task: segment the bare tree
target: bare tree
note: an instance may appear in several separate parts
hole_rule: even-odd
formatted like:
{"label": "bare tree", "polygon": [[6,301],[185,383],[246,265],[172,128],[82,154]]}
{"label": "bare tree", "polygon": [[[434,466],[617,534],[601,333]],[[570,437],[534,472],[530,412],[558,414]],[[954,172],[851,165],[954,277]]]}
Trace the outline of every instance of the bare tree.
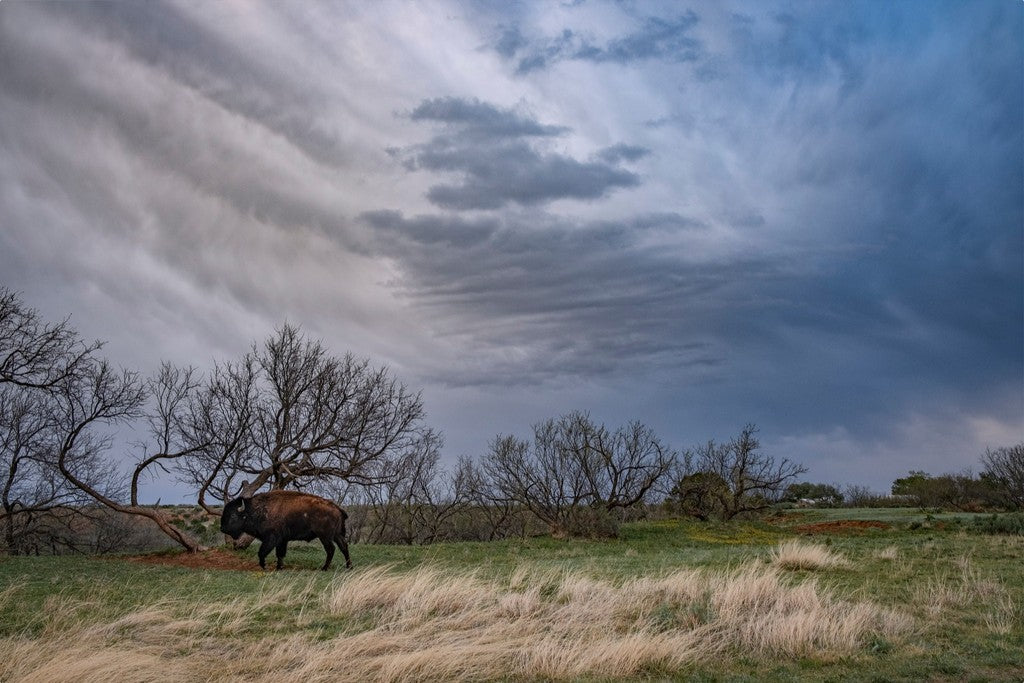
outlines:
{"label": "bare tree", "polygon": [[3,478],[0,493],[0,518],[3,522],[5,543],[10,553],[16,554],[20,553],[22,531],[33,512],[49,510],[59,497],[58,491],[47,491],[44,482],[44,463],[39,456],[45,451],[44,446],[46,431],[45,412],[39,404],[39,399],[31,394],[0,385],[0,463]]}
{"label": "bare tree", "polygon": [[464,487],[468,501],[467,512],[471,518],[470,526],[480,528],[476,531],[470,531],[476,540],[490,541],[509,536],[525,536],[527,524],[523,514],[524,508],[514,499],[504,494],[487,469],[468,457],[461,457],[456,468],[456,475]]}
{"label": "bare tree", "polygon": [[[144,382],[136,373],[116,370],[97,353],[102,344],[84,344],[66,321],[51,326],[6,290],[0,290],[0,386],[4,474],[0,500],[10,537],[15,509],[22,519],[28,513],[26,487],[52,484],[49,496],[35,495],[32,505],[45,506],[62,497],[91,501],[118,512],[146,517],[177,543],[194,552],[202,547],[194,537],[175,526],[164,512],[139,502],[140,481],[157,472],[173,472],[196,486],[199,502],[209,515],[218,514],[213,505],[236,495],[243,478],[251,492],[269,483],[272,488],[307,488],[330,480],[366,484],[382,481],[395,474],[388,466],[437,437],[422,425],[422,401],[382,368],[372,368],[368,361],[330,355],[319,342],[306,339],[296,327],[285,325],[261,347],[255,345],[239,362],[217,365],[205,379],[193,368],[177,368],[165,363],[154,377]],[[147,440],[136,445],[138,456],[122,487],[109,476],[114,470],[105,456],[112,444],[111,429],[140,422],[146,426]]]}
{"label": "bare tree", "polygon": [[339,358],[329,354],[320,342],[306,339],[295,326],[283,325],[262,347],[256,346],[237,363],[218,366],[204,390],[196,395],[188,420],[190,451],[179,471],[200,490],[201,504],[207,505],[206,495],[224,501],[237,492],[236,481],[244,479],[251,491],[268,484],[274,489],[307,488],[326,479],[368,484],[391,477],[387,459],[419,446],[428,430],[421,424],[424,414],[420,396],[410,392],[384,368],[374,368],[349,354]]}
{"label": "bare tree", "polygon": [[[8,506],[5,511],[8,521],[29,511],[57,507],[83,512],[85,502],[97,503],[118,512],[145,517],[153,521],[161,531],[189,550],[198,550],[200,546],[190,535],[176,528],[160,509],[142,505],[138,499],[139,480],[153,467],[180,456],[163,448],[139,458],[125,487],[115,467],[106,457],[112,442],[110,429],[142,417],[147,396],[154,396],[156,415],[149,423],[157,434],[161,411],[168,416],[175,412],[166,406],[176,392],[186,396],[193,387],[191,372],[178,376],[166,368],[151,383],[142,382],[135,372],[116,370],[98,355],[101,343],[85,344],[66,320],[54,326],[43,322],[35,310],[27,308],[20,299],[4,290],[0,295],[0,386],[0,413]],[[176,425],[169,420],[155,443],[168,446]],[[33,495],[15,497],[17,492],[32,489]]]}
{"label": "bare tree", "polygon": [[449,474],[440,467],[441,436],[428,430],[415,447],[390,460],[388,475],[379,482],[365,487],[371,507],[373,524],[368,534],[368,540],[385,543],[426,544],[451,538],[452,531],[451,522],[467,505],[467,495],[462,477],[457,470]]}
{"label": "bare tree", "polygon": [[[11,553],[18,554],[43,545],[70,545],[71,534],[65,521],[76,515],[87,514],[81,508],[89,499],[63,477],[54,459],[55,445],[52,432],[51,398],[48,394],[21,386],[0,385],[0,514],[6,546]],[[96,488],[112,487],[113,471],[105,462],[94,457],[82,457],[76,464],[76,471]]]}
{"label": "bare tree", "polygon": [[1001,447],[993,450],[988,448],[981,458],[985,470],[982,476],[992,482],[998,494],[1007,506],[1014,509],[1024,508],[1024,443],[1020,443],[1013,446]]}
{"label": "bare tree", "polygon": [[552,424],[535,426],[535,442],[533,446],[527,441],[511,436],[498,436],[492,441],[489,451],[482,460],[483,470],[506,501],[522,506],[546,524],[554,536],[568,536],[572,530],[573,512],[590,500],[587,482],[577,464],[566,458],[564,452],[554,448],[550,436]]}
{"label": "bare tree", "polygon": [[430,432],[429,438],[423,439],[421,447],[412,452],[413,456],[408,459],[412,476],[400,477],[400,481],[408,481],[407,495],[394,501],[405,508],[407,516],[411,518],[416,542],[427,544],[452,538],[451,521],[468,507],[467,482],[459,469],[444,473],[439,466],[441,441],[440,436]]}
{"label": "bare tree", "polygon": [[638,505],[671,468],[675,457],[657,438],[652,430],[636,420],[611,433],[602,425],[595,425],[586,413],[574,412],[562,417],[558,423],[559,440],[558,447],[567,450],[580,465],[594,497],[593,505],[607,510],[624,509]]}
{"label": "bare tree", "polygon": [[[94,359],[72,377],[65,379],[59,386],[56,394],[55,429],[58,441],[57,462],[60,471],[68,481],[95,501],[117,512],[145,517],[157,525],[163,533],[190,552],[202,550],[200,543],[188,533],[174,525],[167,514],[155,506],[142,505],[138,497],[139,482],[151,467],[176,458],[180,454],[161,451],[141,456],[130,475],[128,502],[121,502],[116,493],[98,488],[81,475],[77,465],[85,459],[98,457],[110,449],[112,438],[101,429],[143,417],[147,391],[146,385],[134,372],[114,370],[105,360]],[[181,377],[159,375],[154,383],[182,381]]]}
{"label": "bare tree", "polygon": [[49,324],[43,320],[37,310],[27,307],[17,294],[6,288],[0,287],[0,384],[11,384],[25,388],[51,389],[63,380],[74,375],[102,346],[101,342],[84,343],[66,319],[57,324]]}
{"label": "bare tree", "polygon": [[[744,427],[739,436],[726,444],[716,444],[713,440],[699,447],[689,455],[697,472],[715,476],[706,478],[706,483],[715,484],[711,489],[718,498],[722,517],[728,520],[742,513],[759,511],[768,508],[781,498],[787,486],[806,471],[805,467],[785,459],[778,461],[760,452],[760,442],[756,437],[757,429],[755,425],[749,424]],[[726,487],[721,486],[719,480],[726,483]]]}
{"label": "bare tree", "polygon": [[[46,323],[35,309],[27,308],[18,295],[0,287],[0,518],[8,551],[16,553],[33,546],[71,544],[68,520],[90,513],[82,507],[90,498],[65,478],[60,469],[58,459],[61,444],[58,435],[62,388],[86,371],[102,344],[82,342],[66,319],[57,325]],[[80,480],[97,490],[116,491],[116,471],[94,451],[84,450],[68,457],[68,465]]]}
{"label": "bare tree", "polygon": [[249,464],[256,458],[253,431],[257,401],[257,369],[249,356],[238,363],[217,364],[208,379],[201,385],[190,390],[186,401],[173,401],[173,410],[167,411],[158,424],[170,423],[183,457],[175,459],[174,466],[179,478],[197,489],[197,503],[211,516],[220,516],[215,504],[226,502],[239,492],[242,483],[236,480],[246,477],[254,478]]}
{"label": "bare tree", "polygon": [[552,419],[535,425],[533,443],[510,436],[497,436],[482,463],[483,472],[505,499],[523,506],[548,525],[555,536],[592,534],[611,535],[615,533],[613,522],[608,513],[639,504],[670,468],[674,455],[660,443],[651,430],[637,422],[611,433],[602,425],[595,425],[585,413],[570,413],[556,420]]}

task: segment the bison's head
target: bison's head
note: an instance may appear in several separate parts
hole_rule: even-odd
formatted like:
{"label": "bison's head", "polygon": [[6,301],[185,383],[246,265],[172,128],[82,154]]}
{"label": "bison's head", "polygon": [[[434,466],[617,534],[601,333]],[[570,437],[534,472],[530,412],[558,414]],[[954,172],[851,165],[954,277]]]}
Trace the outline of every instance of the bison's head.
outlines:
{"label": "bison's head", "polygon": [[238,498],[226,504],[222,513],[220,528],[221,532],[229,535],[236,540],[243,534],[249,518],[249,510],[251,506],[251,498]]}

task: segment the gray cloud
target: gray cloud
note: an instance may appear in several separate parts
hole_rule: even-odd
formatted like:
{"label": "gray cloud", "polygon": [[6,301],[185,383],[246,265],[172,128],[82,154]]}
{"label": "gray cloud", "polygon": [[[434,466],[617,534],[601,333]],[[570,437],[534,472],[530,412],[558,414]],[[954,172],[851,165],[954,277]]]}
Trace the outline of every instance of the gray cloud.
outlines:
{"label": "gray cloud", "polygon": [[517,26],[502,27],[500,35],[493,48],[498,54],[507,59],[513,58],[519,50],[527,46],[528,42]]}
{"label": "gray cloud", "polygon": [[458,126],[462,135],[484,136],[497,138],[538,137],[559,136],[569,132],[570,128],[562,126],[542,125],[535,120],[510,110],[501,109],[491,104],[482,102],[475,98],[469,100],[450,96],[423,101],[411,112],[410,117],[413,121],[434,121]]}
{"label": "gray cloud", "polygon": [[386,235],[390,232],[403,239],[422,245],[440,244],[448,247],[459,248],[472,247],[489,239],[497,229],[498,224],[495,219],[465,220],[457,216],[438,216],[422,215],[406,220],[400,211],[390,210],[364,212],[360,218],[379,231],[379,235]]}
{"label": "gray cloud", "polygon": [[[775,264],[757,259],[691,264],[682,263],[674,253],[650,245],[650,235],[685,239],[707,229],[700,221],[677,214],[645,214],[626,221],[569,222],[544,213],[505,217],[497,226],[491,221],[476,223],[445,216],[417,216],[410,219],[391,211],[366,214],[363,218],[378,229],[375,249],[402,265],[402,279],[396,284],[402,296],[432,311],[432,318],[448,337],[472,336],[475,354],[491,359],[486,365],[447,369],[435,380],[458,384],[532,384],[558,377],[601,376],[656,367],[714,368],[723,362],[720,350],[708,341],[717,308],[743,290],[784,275]],[[510,364],[494,360],[507,347],[519,348],[527,357]]]}
{"label": "gray cloud", "polygon": [[644,147],[621,143],[604,149],[598,152],[598,158],[607,163],[613,164],[622,161],[634,162],[650,154],[651,150]]}
{"label": "gray cloud", "polygon": [[[92,2],[68,3],[52,15],[54,20],[71,20],[82,29],[120,46],[131,57],[148,66],[158,68],[188,88],[210,99],[227,110],[260,122],[319,162],[342,165],[350,156],[339,134],[309,112],[328,107],[331,100],[322,89],[278,64],[268,55],[257,55],[240,50],[216,31],[216,27],[198,21],[174,1],[154,0],[143,5],[131,2]],[[282,13],[281,22],[285,24],[286,15]]]}
{"label": "gray cloud", "polygon": [[583,162],[562,154],[540,151],[526,138],[559,136],[568,132],[569,128],[541,124],[531,118],[478,101],[448,97],[423,101],[411,114],[411,120],[441,122],[446,129],[426,143],[398,151],[408,169],[460,174],[461,183],[438,183],[429,189],[426,197],[437,206],[451,210],[499,209],[512,202],[525,206],[537,205],[560,199],[596,200],[614,189],[634,187],[640,184],[640,176],[617,166],[620,160],[637,158],[645,153],[641,148],[623,145],[605,150],[596,160]]}
{"label": "gray cloud", "polygon": [[[53,314],[81,316],[84,333],[106,339],[130,318],[133,332],[111,342],[121,361],[145,368],[163,356],[201,364],[214,349],[234,349],[247,343],[238,338],[265,330],[285,319],[314,319],[308,311],[379,309],[379,303],[367,304],[366,286],[339,304],[320,299],[329,288],[327,274],[341,267],[353,275],[367,271],[351,237],[336,179],[348,172],[351,158],[342,166],[339,155],[309,153],[324,144],[278,124],[307,105],[309,98],[329,100],[315,91],[280,108],[263,109],[242,107],[245,97],[264,97],[243,85],[250,77],[270,92],[290,93],[288,87],[277,88],[277,71],[216,36],[211,25],[192,32],[178,6],[152,4],[153,27],[162,36],[149,48],[131,29],[147,15],[139,6],[81,3],[59,11],[52,4],[13,6],[0,7],[0,127],[0,210],[5,227],[0,236],[0,272],[60,293]],[[239,87],[235,93],[212,87],[216,80]],[[199,357],[189,357],[185,349],[199,349]],[[235,83],[236,67],[246,72]],[[117,313],[110,301],[126,307]]]}
{"label": "gray cloud", "polygon": [[540,154],[525,144],[505,145],[488,150],[425,150],[416,156],[417,167],[435,170],[464,172],[465,178],[461,185],[441,184],[431,187],[427,195],[431,202],[443,208],[459,210],[482,209],[498,209],[510,202],[526,206],[544,203],[559,199],[598,199],[614,188],[636,187],[640,181],[638,175],[598,162],[582,162],[557,154]]}
{"label": "gray cloud", "polygon": [[674,18],[646,17],[636,31],[602,43],[568,28],[553,38],[526,39],[518,27],[504,27],[493,49],[505,59],[516,59],[516,72],[521,75],[547,68],[561,61],[574,60],[598,64],[613,63],[622,65],[644,60],[660,59],[675,62],[691,62],[700,59],[703,54],[702,43],[691,35],[700,18],[692,10]]}

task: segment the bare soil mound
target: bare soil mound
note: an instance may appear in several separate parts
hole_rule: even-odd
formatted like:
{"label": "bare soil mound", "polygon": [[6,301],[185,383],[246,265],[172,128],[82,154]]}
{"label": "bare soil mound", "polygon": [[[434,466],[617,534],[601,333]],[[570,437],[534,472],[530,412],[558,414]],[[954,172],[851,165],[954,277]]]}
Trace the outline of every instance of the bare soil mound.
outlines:
{"label": "bare soil mound", "polygon": [[160,554],[150,554],[131,557],[126,559],[139,563],[146,564],[183,567],[197,569],[207,569],[249,571],[258,570],[259,566],[254,558],[244,558],[228,551],[217,549],[213,549],[196,553]]}
{"label": "bare soil mound", "polygon": [[890,529],[891,525],[883,522],[870,520],[837,520],[839,521],[825,522],[799,526],[794,529],[797,533],[806,534],[850,534],[862,533],[872,529]]}

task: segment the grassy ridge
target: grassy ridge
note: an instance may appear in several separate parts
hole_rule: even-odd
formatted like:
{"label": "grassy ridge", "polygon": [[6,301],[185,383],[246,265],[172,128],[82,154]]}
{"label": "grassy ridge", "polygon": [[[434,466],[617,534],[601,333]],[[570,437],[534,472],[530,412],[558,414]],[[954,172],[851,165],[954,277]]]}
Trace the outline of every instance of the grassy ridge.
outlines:
{"label": "grassy ridge", "polygon": [[[745,679],[940,679],[1017,680],[1024,675],[1024,537],[973,535],[924,518],[901,517],[896,528],[800,539],[799,547],[782,546],[800,525],[838,519],[833,511],[800,511],[772,524],[704,524],[670,521],[627,525],[622,538],[614,541],[557,541],[545,538],[418,547],[353,546],[356,573],[312,571],[323,561],[320,546],[296,544],[287,557],[290,570],[278,573],[199,570],[139,564],[122,558],[53,557],[0,559],[0,681],[25,674],[3,668],[25,660],[24,650],[46,651],[46,644],[86,643],[94,652],[132,652],[157,659],[161,679],[196,677],[191,657],[221,666],[207,671],[213,679],[260,678],[269,673],[220,662],[220,651],[278,651],[277,665],[294,672],[298,662],[287,653],[298,650],[330,671],[336,647],[367,647],[365,675],[401,679],[403,669],[387,669],[372,647],[386,634],[406,633],[406,643],[427,633],[448,634],[449,655],[477,663],[472,671],[445,671],[443,662],[407,652],[401,660],[423,675],[483,677],[605,677],[636,676]],[[471,631],[444,630],[452,614],[408,611],[432,595],[448,594],[462,584],[474,590],[454,593],[477,609],[508,609],[506,603],[533,605],[512,634],[561,632],[561,636],[533,652],[532,669],[519,660],[506,660],[499,630],[475,655],[456,651]],[[723,586],[744,572],[757,571],[765,595],[775,596],[755,609],[728,609]],[[353,590],[360,580],[387,575],[392,603],[362,603]],[[822,623],[844,624],[845,606],[857,606],[864,629],[849,631],[852,644],[812,630]],[[769,646],[751,639],[750,625],[784,623],[803,637]],[[601,627],[623,636],[615,643],[602,641],[585,627],[608,615],[599,605],[626,605]],[[569,651],[556,645],[573,640],[572,633],[589,633],[590,650],[579,639]],[[471,617],[466,605],[455,610],[464,619],[502,620],[494,615]],[[576,623],[557,610],[577,604]],[[692,588],[695,598],[663,599],[665,591],[688,595]],[[604,599],[591,606],[583,597],[604,591]],[[651,588],[675,575],[675,588]],[[549,587],[529,598],[530,583]],[[255,568],[255,549],[241,553]],[[693,641],[693,629],[715,632]],[[280,641],[290,642],[292,650],[278,652]],[[814,556],[837,559],[816,566]],[[819,615],[800,623],[795,614]],[[715,656],[693,655],[701,646]],[[113,675],[100,666],[97,679]],[[557,631],[577,623],[578,631]]]}

